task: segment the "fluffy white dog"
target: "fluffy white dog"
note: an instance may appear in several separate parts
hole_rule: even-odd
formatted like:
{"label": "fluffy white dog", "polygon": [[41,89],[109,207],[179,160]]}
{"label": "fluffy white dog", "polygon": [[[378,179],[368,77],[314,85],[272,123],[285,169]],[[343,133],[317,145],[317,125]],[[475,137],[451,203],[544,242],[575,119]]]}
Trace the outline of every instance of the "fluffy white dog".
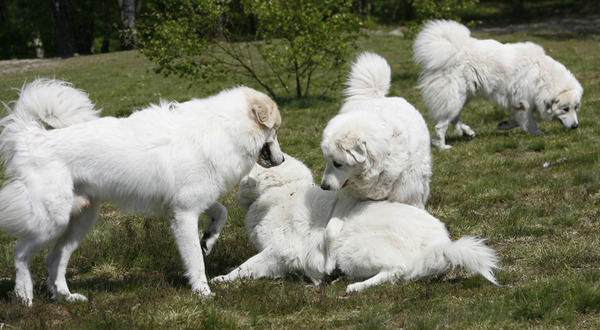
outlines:
{"label": "fluffy white dog", "polygon": [[[16,295],[29,305],[33,302],[33,284],[30,265],[33,255],[52,242],[57,242],[46,259],[49,275],[47,282],[53,298],[71,301],[87,300],[83,295],[70,293],[66,282],[65,274],[69,258],[97,219],[100,201],[114,202],[134,211],[163,213],[167,216],[193,292],[202,295],[211,295],[205,274],[202,249],[209,254],[226,220],[226,208],[217,201],[220,196],[232,189],[257,161],[265,166],[278,165],[284,160],[275,135],[282,120],[276,105],[267,95],[245,87],[234,88],[205,99],[195,99],[182,103],[163,103],[135,113],[124,119],[108,117],[101,118],[86,94],[64,82],[53,80],[37,80],[23,87],[10,115],[1,120],[0,149],[3,155],[7,180],[0,191],[0,228],[20,238],[15,247]],[[198,232],[198,218],[204,212],[211,217],[201,243]]]}
{"label": "fluffy white dog", "polygon": [[[384,201],[366,201],[353,204],[340,203],[341,192],[323,191],[314,184],[310,170],[298,160],[286,155],[286,162],[277,167],[267,169],[256,166],[241,182],[238,198],[242,206],[248,208],[245,224],[250,240],[260,252],[226,275],[215,277],[212,281],[230,281],[240,278],[275,278],[283,276],[292,271],[303,271],[316,285],[334,269],[336,263],[351,280],[365,280],[348,286],[347,291],[359,291],[373,285],[442,274],[459,265],[472,273],[480,274],[493,283],[497,284],[492,272],[499,262],[493,250],[485,246],[482,240],[470,237],[464,237],[452,243],[444,224],[421,209],[399,203]],[[344,227],[327,252],[324,248],[327,222],[333,212],[345,215]],[[327,253],[334,257],[327,259]]]}
{"label": "fluffy white dog", "polygon": [[366,52],[359,55],[352,68],[345,92],[347,96],[339,114],[330,120],[324,131],[321,145],[327,164],[323,175],[321,187],[326,190],[343,190],[345,194],[359,200],[391,200],[424,208],[428,197],[431,172],[430,138],[426,124],[421,114],[403,98],[395,97],[385,97],[390,87],[391,71],[387,61],[377,54]]}
{"label": "fluffy white dog", "polygon": [[249,175],[242,179],[239,185],[238,201],[248,212],[245,219],[245,224],[250,241],[260,252],[226,275],[215,277],[212,281],[230,281],[239,278],[259,278],[263,277],[276,278],[281,277],[293,271],[301,271],[316,285],[320,284],[324,276],[332,271],[336,265],[332,263],[326,264],[324,246],[324,235],[326,226],[337,199],[336,192],[323,190],[314,184],[311,172],[304,164],[289,155],[285,155],[286,162],[268,171],[256,165]]}
{"label": "fluffy white dog", "polygon": [[508,110],[511,119],[498,124],[497,128],[505,131],[519,126],[525,132],[537,135],[544,134],[537,127],[533,113],[537,109],[542,119],[549,121],[556,117],[568,129],[578,128],[577,112],[579,111],[583,89],[575,77],[563,65],[546,55],[542,47],[531,42],[508,44],[502,44],[494,40],[479,40],[471,37],[468,28],[454,21],[437,20],[428,22],[417,36],[413,46],[415,61],[423,66],[419,81],[423,100],[429,110],[430,118],[437,123],[431,141],[434,146],[441,149],[451,148],[445,142],[445,135],[449,124],[453,124],[458,135],[475,136],[474,131],[460,120],[461,110],[470,99],[481,98],[494,102]]}
{"label": "fluffy white dog", "polygon": [[[390,86],[391,70],[386,60],[375,53],[366,52],[359,55],[357,60],[353,63],[345,92],[346,98],[339,114],[330,120],[324,131],[321,146],[327,163],[322,179],[321,188],[327,190],[342,190],[343,194],[340,203],[351,205],[357,201],[368,200],[388,200],[407,204],[423,209],[428,199],[432,165],[429,134],[425,121],[420,113],[402,97],[386,97]],[[327,227],[326,248],[339,234],[344,221],[343,214],[334,213]]]}

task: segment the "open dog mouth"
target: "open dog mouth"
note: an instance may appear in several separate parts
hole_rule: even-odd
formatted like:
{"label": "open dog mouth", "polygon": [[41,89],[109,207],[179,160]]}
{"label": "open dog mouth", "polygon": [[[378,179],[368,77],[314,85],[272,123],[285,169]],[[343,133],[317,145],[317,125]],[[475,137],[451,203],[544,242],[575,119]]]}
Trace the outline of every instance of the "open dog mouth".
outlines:
{"label": "open dog mouth", "polygon": [[265,143],[262,148],[259,155],[258,164],[266,168],[269,168],[273,166],[272,160],[271,157],[272,157],[270,148],[268,144],[269,143]]}

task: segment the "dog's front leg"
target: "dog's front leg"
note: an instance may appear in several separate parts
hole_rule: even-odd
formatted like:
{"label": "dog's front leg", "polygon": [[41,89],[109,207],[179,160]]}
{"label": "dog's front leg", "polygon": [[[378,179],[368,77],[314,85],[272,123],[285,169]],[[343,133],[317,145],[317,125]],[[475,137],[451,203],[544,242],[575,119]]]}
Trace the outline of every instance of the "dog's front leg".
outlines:
{"label": "dog's front leg", "polygon": [[282,268],[284,267],[269,250],[264,250],[252,257],[226,275],[219,276],[212,279],[211,282],[216,282],[233,281],[237,279],[246,278],[255,279],[267,277],[268,278],[278,278],[284,276],[286,273],[286,269]]}
{"label": "dog's front leg", "polygon": [[202,249],[206,255],[209,255],[212,249],[216,243],[225,224],[227,219],[227,211],[225,207],[217,201],[205,212],[211,219],[205,226],[204,233],[201,241],[201,245]]}
{"label": "dog's front leg", "polygon": [[199,213],[194,211],[186,210],[179,210],[174,212],[170,220],[170,227],[176,243],[186,271],[186,275],[190,283],[193,292],[202,296],[211,296],[213,295],[208,285],[202,253],[198,231],[198,221]]}
{"label": "dog's front leg", "polygon": [[533,109],[528,102],[521,101],[519,107],[514,110],[514,117],[515,121],[519,124],[520,128],[525,132],[534,135],[547,135],[538,129],[535,119],[533,115]]}

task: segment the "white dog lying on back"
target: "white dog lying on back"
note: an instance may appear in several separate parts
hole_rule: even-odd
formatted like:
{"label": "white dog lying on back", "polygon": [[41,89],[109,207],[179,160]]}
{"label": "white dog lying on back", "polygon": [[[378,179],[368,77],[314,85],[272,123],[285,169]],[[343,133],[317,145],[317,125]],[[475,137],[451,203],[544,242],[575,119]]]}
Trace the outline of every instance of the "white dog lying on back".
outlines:
{"label": "white dog lying on back", "polygon": [[445,134],[450,123],[459,135],[475,136],[474,131],[460,120],[461,111],[467,102],[472,99],[482,98],[493,102],[508,110],[510,114],[510,120],[498,124],[497,129],[507,130],[517,127],[530,134],[544,134],[537,127],[533,114],[536,109],[543,119],[549,121],[556,116],[566,129],[578,128],[577,113],[579,111],[583,89],[575,77],[563,65],[546,55],[542,47],[531,42],[508,44],[503,44],[494,40],[480,40],[470,37],[470,32],[468,28],[454,21],[437,20],[428,22],[416,38],[413,46],[415,61],[423,66],[419,81],[423,100],[429,110],[430,118],[437,122],[431,143],[442,150],[450,148],[445,142]]}
{"label": "white dog lying on back", "polygon": [[[286,161],[281,165],[268,169],[255,166],[248,176],[241,180],[238,199],[243,207],[248,208],[245,224],[251,241],[260,252],[226,275],[215,277],[213,281],[230,281],[240,278],[274,278],[281,277],[292,271],[303,271],[316,285],[335,268],[335,262],[352,281],[361,281],[348,286],[347,291],[359,291],[378,284],[442,274],[458,266],[464,267],[469,272],[481,275],[493,283],[497,284],[492,272],[497,266],[498,260],[493,250],[485,246],[482,240],[470,237],[464,237],[452,243],[443,223],[422,210],[408,205],[385,201],[366,201],[353,204],[338,203],[341,192],[322,191],[314,184],[310,170],[298,160],[286,155]],[[337,238],[331,243],[329,253],[334,258],[326,258],[324,247],[325,229],[330,216],[335,210],[337,214],[345,214],[345,223]],[[327,259],[330,263],[324,264]]]}

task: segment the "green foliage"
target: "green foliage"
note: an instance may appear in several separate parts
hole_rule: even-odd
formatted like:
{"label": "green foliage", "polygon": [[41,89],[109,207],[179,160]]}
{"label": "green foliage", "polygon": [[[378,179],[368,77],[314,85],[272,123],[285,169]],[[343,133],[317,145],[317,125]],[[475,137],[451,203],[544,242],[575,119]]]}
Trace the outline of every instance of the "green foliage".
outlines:
{"label": "green foliage", "polygon": [[[339,74],[358,36],[360,21],[351,11],[351,1],[291,0],[241,0],[243,13],[249,20],[240,20],[240,13],[230,9],[237,8],[233,2],[212,0],[171,0],[156,8],[145,23],[140,28],[142,33],[140,47],[143,54],[156,63],[155,71],[166,75],[175,74],[182,77],[207,80],[220,78],[230,74],[237,75],[244,74],[255,80],[273,97],[288,96],[302,97],[308,95],[314,81],[327,76],[328,81],[320,82],[329,88],[340,80]],[[248,34],[239,24],[246,25],[253,34]],[[331,72],[337,73],[335,79],[331,79]]]}
{"label": "green foliage", "polygon": [[414,11],[414,17],[418,23],[432,19],[446,19],[461,20],[459,15],[460,11],[472,7],[480,1],[478,0],[408,0],[410,3]]}

